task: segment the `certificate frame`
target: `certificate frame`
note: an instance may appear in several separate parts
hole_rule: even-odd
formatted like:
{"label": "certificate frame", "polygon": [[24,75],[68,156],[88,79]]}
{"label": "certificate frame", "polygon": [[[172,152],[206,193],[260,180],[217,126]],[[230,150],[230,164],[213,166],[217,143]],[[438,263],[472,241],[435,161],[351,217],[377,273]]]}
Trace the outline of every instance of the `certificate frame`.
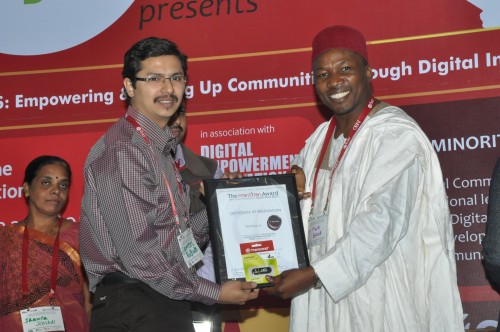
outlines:
{"label": "certificate frame", "polygon": [[[265,279],[265,275],[276,275],[291,268],[302,268],[310,266],[295,178],[295,174],[284,174],[246,177],[235,179],[214,179],[204,180],[205,202],[207,210],[216,281],[221,284],[228,280],[251,281],[256,282],[258,288],[273,286]],[[255,227],[259,230],[250,230],[251,234],[246,234],[247,227]],[[257,253],[253,252],[253,246],[261,246],[257,250],[264,250]],[[239,228],[244,229],[245,234],[240,234]],[[238,258],[243,262],[238,267]],[[267,194],[276,196],[274,198],[267,197]],[[266,263],[262,265],[262,256]],[[262,209],[254,206],[265,206]],[[261,221],[267,217],[266,222]],[[235,237],[231,231],[236,232]],[[237,215],[233,220],[232,215]]]}

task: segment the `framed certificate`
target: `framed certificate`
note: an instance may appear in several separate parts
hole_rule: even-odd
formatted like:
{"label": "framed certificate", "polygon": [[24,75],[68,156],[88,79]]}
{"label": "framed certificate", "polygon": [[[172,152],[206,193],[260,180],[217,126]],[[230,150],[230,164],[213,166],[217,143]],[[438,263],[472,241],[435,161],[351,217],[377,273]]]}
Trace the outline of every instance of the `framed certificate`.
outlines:
{"label": "framed certificate", "polygon": [[239,179],[204,180],[205,199],[210,227],[210,236],[213,250],[216,279],[219,284],[228,280],[253,281],[257,283],[259,288],[270,286],[265,277],[267,275],[275,276],[288,269],[308,267],[309,262],[294,174],[248,177]]}

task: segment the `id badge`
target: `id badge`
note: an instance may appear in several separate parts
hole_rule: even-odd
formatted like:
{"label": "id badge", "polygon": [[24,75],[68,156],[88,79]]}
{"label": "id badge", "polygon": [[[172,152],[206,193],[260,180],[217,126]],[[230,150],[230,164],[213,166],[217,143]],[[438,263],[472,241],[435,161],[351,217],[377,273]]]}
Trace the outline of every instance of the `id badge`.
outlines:
{"label": "id badge", "polygon": [[193,235],[192,230],[189,228],[177,236],[177,238],[184,260],[189,268],[191,267],[201,260],[204,256],[196,242]]}
{"label": "id badge", "polygon": [[20,310],[23,329],[24,332],[32,332],[55,331],[65,331],[61,310],[59,306],[43,306],[22,310]]}
{"label": "id badge", "polygon": [[327,214],[316,215],[310,216],[308,225],[308,246],[309,248],[313,246],[320,245],[326,243],[327,227]]}

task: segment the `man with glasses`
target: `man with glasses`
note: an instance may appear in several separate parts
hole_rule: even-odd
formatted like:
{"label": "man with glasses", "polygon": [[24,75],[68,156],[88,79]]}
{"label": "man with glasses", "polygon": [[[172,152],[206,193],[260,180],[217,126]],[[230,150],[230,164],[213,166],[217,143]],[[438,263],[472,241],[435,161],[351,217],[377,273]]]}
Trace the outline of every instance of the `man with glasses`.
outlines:
{"label": "man with glasses", "polygon": [[126,114],[117,121],[92,148],[84,166],[85,190],[82,203],[80,240],[82,258],[94,297],[91,324],[92,331],[194,331],[189,302],[242,304],[258,295],[255,283],[229,281],[221,286],[198,276],[194,266],[203,258],[200,249],[208,240],[208,222],[205,208],[195,214],[189,214],[189,187],[185,187],[174,159],[176,142],[167,123],[182,104],[186,81],[187,59],[170,40],[150,37],[137,42],[125,55],[122,75],[129,105]]}

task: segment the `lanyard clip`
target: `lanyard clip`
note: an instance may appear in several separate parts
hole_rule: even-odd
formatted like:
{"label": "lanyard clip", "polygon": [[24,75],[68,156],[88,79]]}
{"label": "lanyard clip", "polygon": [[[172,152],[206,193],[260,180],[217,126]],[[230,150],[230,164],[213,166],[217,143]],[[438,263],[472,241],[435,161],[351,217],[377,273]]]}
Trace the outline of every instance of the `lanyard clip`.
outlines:
{"label": "lanyard clip", "polygon": [[28,310],[30,309],[29,304],[29,298],[28,294],[23,294],[20,305],[22,309]]}
{"label": "lanyard clip", "polygon": [[50,291],[49,298],[49,303],[51,307],[52,305],[52,309],[53,309],[56,303],[55,298],[55,292],[52,288]]}

